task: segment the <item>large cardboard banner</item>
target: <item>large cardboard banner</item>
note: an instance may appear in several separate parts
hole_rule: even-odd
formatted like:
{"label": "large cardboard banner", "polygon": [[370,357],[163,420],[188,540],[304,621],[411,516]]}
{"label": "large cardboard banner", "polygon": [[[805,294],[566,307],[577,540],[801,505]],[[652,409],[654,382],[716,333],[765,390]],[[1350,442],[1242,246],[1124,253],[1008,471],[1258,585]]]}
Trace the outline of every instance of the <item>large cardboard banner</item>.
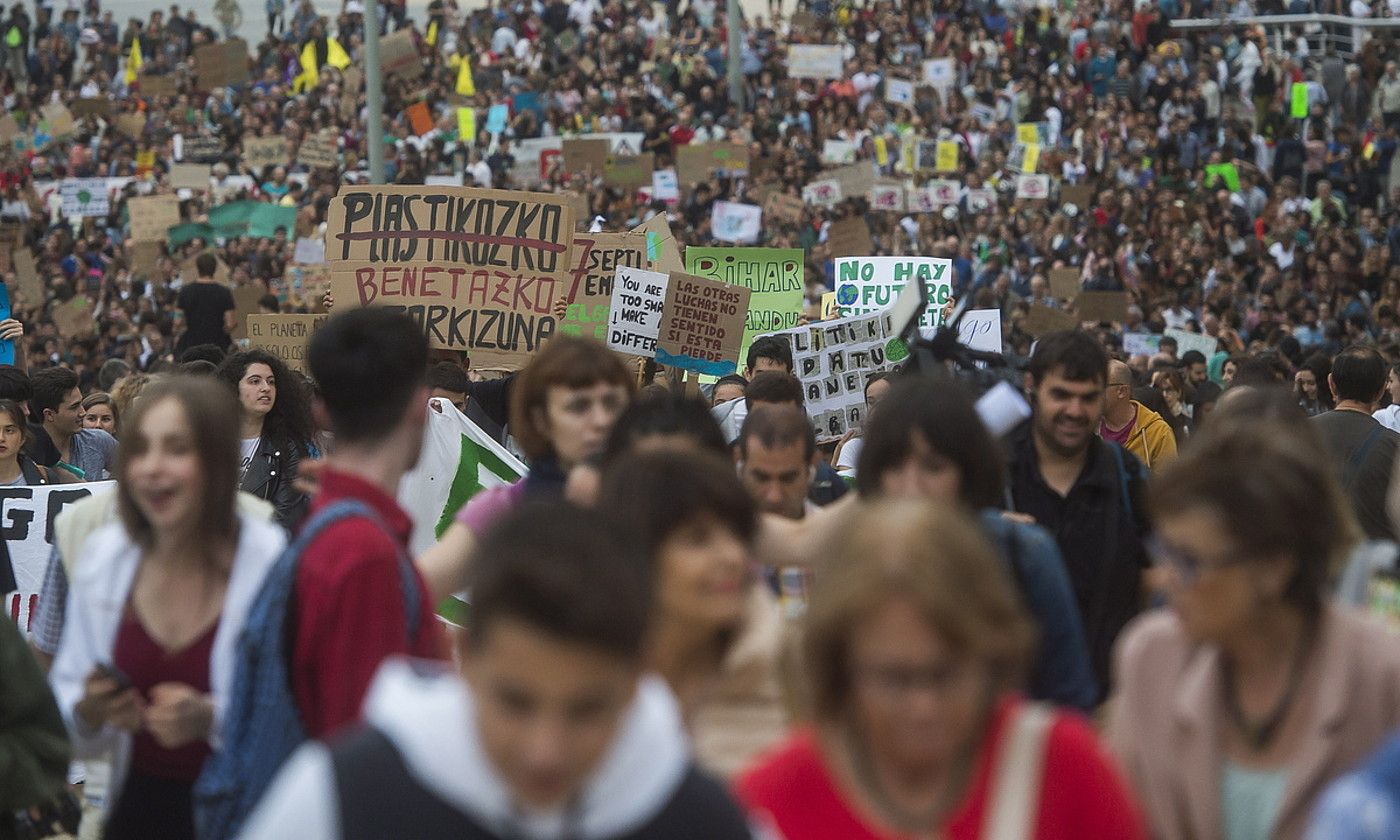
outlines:
{"label": "large cardboard banner", "polygon": [[199,90],[209,91],[215,88],[243,84],[249,80],[249,51],[245,41],[237,38],[196,48],[194,52],[194,59]]}
{"label": "large cardboard banner", "polygon": [[557,308],[564,309],[557,331],[564,334],[588,336],[606,342],[609,310],[617,270],[622,267],[643,268],[647,266],[645,233],[575,233],[573,237],[573,265],[571,281],[565,291]]}
{"label": "large cardboard banner", "polygon": [[403,310],[420,323],[434,347],[467,351],[476,367],[515,369],[559,329],[555,306],[572,282],[572,243],[575,221],[570,202],[564,197],[533,192],[414,186],[344,186],[330,205],[325,251],[332,270],[331,286],[338,306],[384,305]]}
{"label": "large cardboard banner", "polygon": [[836,259],[836,300],[844,316],[870,314],[889,308],[907,283],[922,278],[927,284],[927,306],[919,321],[921,328],[935,328],[943,324],[944,306],[952,297],[952,273],[950,260],[927,257],[854,257]]}
{"label": "large cardboard banner", "polygon": [[665,299],[655,357],[658,364],[694,371],[709,376],[724,376],[735,372],[751,294],[749,288],[682,273],[671,275]]}
{"label": "large cardboard banner", "polygon": [[173,195],[134,197],[128,200],[128,209],[132,242],[159,242],[165,239],[169,227],[180,224],[181,220],[179,204],[179,199]]}
{"label": "large cardboard banner", "polygon": [[780,333],[792,343],[796,374],[803,385],[806,407],[818,441],[828,442],[840,439],[848,430],[860,427],[865,415],[864,386],[872,373],[888,369],[907,358],[908,350],[904,342],[896,337],[888,313],[877,313],[815,323]]}
{"label": "large cardboard banner", "polygon": [[[0,537],[5,540],[9,556],[10,569],[0,568],[0,579],[5,613],[27,636],[32,618],[36,610],[45,572],[54,544],[54,520],[67,505],[93,494],[107,492],[115,489],[115,481],[103,481],[77,484],[40,486],[0,487]],[[11,576],[15,585],[13,589],[8,588]]]}
{"label": "large cardboard banner", "polygon": [[249,314],[246,319],[246,332],[252,348],[262,350],[280,359],[291,369],[300,372],[307,372],[306,351],[311,336],[330,316],[326,314]]}
{"label": "large cardboard banner", "polygon": [[739,359],[743,359],[754,337],[796,327],[803,306],[805,287],[804,277],[805,255],[803,249],[746,248],[708,248],[688,247],[686,251],[686,269],[688,273],[730,284],[744,286],[752,292]]}

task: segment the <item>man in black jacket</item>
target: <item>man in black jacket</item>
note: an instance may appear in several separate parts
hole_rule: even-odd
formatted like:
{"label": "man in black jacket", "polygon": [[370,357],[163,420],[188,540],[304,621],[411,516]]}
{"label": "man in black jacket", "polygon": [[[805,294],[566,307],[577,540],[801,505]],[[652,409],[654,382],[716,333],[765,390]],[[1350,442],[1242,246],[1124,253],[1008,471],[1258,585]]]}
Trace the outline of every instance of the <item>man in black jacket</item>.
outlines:
{"label": "man in black jacket", "polygon": [[1056,537],[1075,593],[1096,677],[1105,695],[1108,689],[1110,653],[1118,634],[1142,606],[1141,577],[1147,560],[1143,540],[1148,530],[1143,504],[1144,468],[1133,455],[1098,437],[1109,360],[1100,345],[1087,332],[1067,331],[1044,335],[1037,344],[1028,372],[1033,419],[1010,437],[1010,499],[1015,510],[1032,517]]}
{"label": "man in black jacket", "polygon": [[461,676],[393,659],[383,666],[365,702],[365,727],[330,745],[308,744],[290,760],[243,831],[243,838],[462,838],[466,840],[556,840],[749,840],[745,816],[720,783],[699,770],[691,757],[676,699],[658,677],[644,675],[644,649],[649,632],[655,581],[639,548],[604,516],[563,505],[528,506],[509,515],[484,537],[471,569],[472,604],[462,636]]}
{"label": "man in black jacket", "polygon": [[1334,396],[1335,409],[1310,418],[1321,434],[1359,522],[1368,539],[1395,541],[1397,535],[1385,507],[1395,461],[1400,448],[1400,435],[1384,427],[1372,416],[1384,391],[1388,365],[1375,348],[1356,346],[1343,351],[1334,358],[1328,384]]}

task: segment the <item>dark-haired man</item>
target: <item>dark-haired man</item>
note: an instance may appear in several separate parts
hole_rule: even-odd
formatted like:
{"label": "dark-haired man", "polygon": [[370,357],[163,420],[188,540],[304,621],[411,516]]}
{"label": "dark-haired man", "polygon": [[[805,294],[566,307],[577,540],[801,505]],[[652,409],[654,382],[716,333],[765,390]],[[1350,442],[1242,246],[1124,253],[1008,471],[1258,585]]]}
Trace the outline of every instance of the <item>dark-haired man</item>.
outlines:
{"label": "dark-haired man", "polygon": [[1111,648],[1120,631],[1140,609],[1142,571],[1147,562],[1143,539],[1148,531],[1143,502],[1145,471],[1136,456],[1099,437],[1109,360],[1098,342],[1085,332],[1065,331],[1044,335],[1038,342],[1026,377],[1034,416],[1010,441],[1010,496],[1015,510],[1030,516],[1055,536],[1069,573],[1079,607],[1097,683],[1107,693]]}
{"label": "dark-haired man", "polygon": [[445,398],[484,432],[498,442],[502,441],[502,427],[484,411],[479,401],[471,398],[473,385],[467,373],[460,366],[449,361],[440,361],[431,365],[428,371],[429,398]]}
{"label": "dark-haired man", "polygon": [[[405,560],[413,522],[394,499],[401,476],[415,465],[421,446],[428,399],[426,381],[427,345],[420,328],[408,316],[379,308],[362,308],[333,317],[310,339],[307,364],[320,389],[315,409],[335,434],[335,445],[320,476],[320,490],[311,503],[310,516],[338,501],[352,499],[365,503],[374,517],[352,517],[330,525],[306,548],[295,576],[290,675],[299,716],[310,738],[323,738],[357,720],[364,696],[378,665],[390,655],[439,656],[440,637],[427,588],[418,572]],[[411,580],[420,618],[410,639],[404,591]]]}
{"label": "dark-haired man", "polygon": [[236,305],[230,290],[215,280],[218,263],[213,254],[203,253],[195,258],[196,280],[181,287],[176,300],[176,322],[184,328],[176,341],[175,350],[177,358],[188,348],[202,344],[211,344],[221,349],[229,348],[231,342],[230,333],[236,329]]}
{"label": "dark-haired man", "polygon": [[772,335],[757,337],[747,349],[745,377],[751,380],[758,374],[764,372],[771,372],[791,374],[794,372],[794,362],[790,343],[784,338]]}
{"label": "dark-haired man", "polygon": [[38,461],[45,466],[56,466],[75,475],[79,481],[96,481],[108,478],[116,463],[117,441],[106,430],[82,428],[81,407],[82,397],[76,373],[67,368],[55,367],[38,371],[30,377],[31,395],[29,411],[32,423],[40,424],[34,435],[40,439],[33,450],[37,452],[49,451],[43,440],[50,445],[58,460],[46,463]]}
{"label": "dark-haired man", "polygon": [[1384,390],[1388,367],[1378,352],[1370,347],[1358,346],[1344,350],[1334,358],[1328,383],[1335,400],[1335,409],[1310,418],[1321,433],[1363,531],[1371,539],[1396,540],[1396,532],[1386,512],[1386,498],[1400,440],[1400,436],[1385,427],[1372,417]]}
{"label": "dark-haired man", "polygon": [[676,700],[658,678],[644,676],[644,651],[653,612],[654,580],[642,554],[624,536],[628,531],[572,507],[551,505],[524,508],[509,515],[484,536],[469,574],[473,603],[461,638],[461,676],[395,661],[383,667],[366,702],[366,726],[331,746],[308,744],[288,764],[242,835],[251,840],[368,837],[455,837],[467,840],[581,838],[595,840],[744,840],[750,836],[744,815],[719,783],[699,770],[690,756]]}
{"label": "dark-haired man", "polygon": [[[801,382],[790,373],[767,371],[756,376],[745,391],[744,402],[749,416],[761,407],[791,406],[806,418],[804,396]],[[821,459],[816,459],[807,494],[811,502],[820,507],[831,504],[841,498],[849,491],[849,487],[832,466]]]}
{"label": "dark-haired man", "polygon": [[786,404],[760,404],[750,411],[744,423],[739,442],[740,458],[740,477],[761,510],[789,519],[802,519],[809,510],[816,507],[808,498],[808,489],[816,474],[815,437],[810,420],[799,408]]}

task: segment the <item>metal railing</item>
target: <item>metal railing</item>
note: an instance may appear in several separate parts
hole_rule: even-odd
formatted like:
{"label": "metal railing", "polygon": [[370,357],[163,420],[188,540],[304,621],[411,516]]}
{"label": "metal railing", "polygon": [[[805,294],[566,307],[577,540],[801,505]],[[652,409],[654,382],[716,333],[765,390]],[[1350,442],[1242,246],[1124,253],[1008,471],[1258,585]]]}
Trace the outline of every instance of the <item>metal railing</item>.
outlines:
{"label": "metal railing", "polygon": [[1239,29],[1258,26],[1263,29],[1275,50],[1291,52],[1296,31],[1300,29],[1308,40],[1311,58],[1318,58],[1327,54],[1336,54],[1348,59],[1354,57],[1368,38],[1379,36],[1394,39],[1400,29],[1400,18],[1359,18],[1329,14],[1305,14],[1301,15],[1267,15],[1243,17],[1229,16],[1175,20],[1170,23],[1175,30],[1198,31],[1221,29]]}

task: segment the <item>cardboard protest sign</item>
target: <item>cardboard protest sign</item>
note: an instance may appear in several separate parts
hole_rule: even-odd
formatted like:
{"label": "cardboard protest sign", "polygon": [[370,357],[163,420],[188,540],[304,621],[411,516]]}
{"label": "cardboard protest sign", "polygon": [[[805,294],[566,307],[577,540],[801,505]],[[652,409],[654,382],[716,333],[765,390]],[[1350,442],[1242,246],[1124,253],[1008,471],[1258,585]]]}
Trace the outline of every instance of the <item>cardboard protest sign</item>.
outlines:
{"label": "cardboard protest sign", "polygon": [[221,139],[216,137],[192,136],[182,138],[180,159],[184,161],[208,164],[216,161],[221,158],[224,152],[224,145]]}
{"label": "cardboard protest sign", "polygon": [[1081,270],[1076,267],[1061,267],[1049,269],[1048,279],[1051,297],[1063,300],[1074,300],[1081,292]]}
{"label": "cardboard protest sign", "polygon": [[1210,336],[1179,329],[1168,329],[1164,331],[1164,336],[1176,339],[1178,343],[1178,358],[1187,352],[1193,350],[1200,351],[1208,360],[1219,350],[1219,344],[1217,339]]}
{"label": "cardboard protest sign", "polygon": [[251,314],[246,317],[246,332],[251,348],[265,351],[278,358],[294,371],[307,372],[306,361],[307,344],[312,334],[330,317],[326,314]]}
{"label": "cardboard protest sign", "polygon": [[735,177],[747,175],[750,168],[749,151],[747,145],[723,142],[713,142],[702,144],[690,144],[679,147],[676,153],[677,177],[681,184],[690,187],[707,180],[717,173],[722,176]]}
{"label": "cardboard protest sign", "polygon": [[146,115],[142,113],[123,113],[114,118],[113,123],[119,132],[131,138],[136,139],[140,138],[144,131],[146,124]]}
{"label": "cardboard protest sign", "polygon": [[[260,300],[268,292],[261,284],[232,287],[231,291],[235,304],[235,326],[229,335],[237,341],[248,337],[248,319],[260,311]],[[220,282],[227,283],[227,267],[221,265],[225,273],[223,277],[216,271],[215,277]]]}
{"label": "cardboard protest sign", "polygon": [[717,201],[712,205],[711,230],[713,238],[720,241],[741,244],[751,244],[757,242],[761,231],[762,209],[756,206],[734,202]]}
{"label": "cardboard protest sign", "polygon": [[1072,204],[1082,210],[1089,208],[1094,199],[1094,189],[1092,185],[1083,184],[1075,185],[1066,184],[1060,187],[1059,196],[1061,205]]}
{"label": "cardboard protest sign", "polygon": [[922,328],[935,328],[942,325],[944,305],[952,298],[952,269],[950,260],[930,257],[856,257],[835,260],[837,302],[845,316],[868,314],[884,310],[893,305],[899,294],[909,282],[923,280],[926,284],[927,305],[918,323]]}
{"label": "cardboard protest sign", "polygon": [[136,197],[130,198],[127,203],[132,241],[147,242],[158,242],[164,240],[169,227],[179,224],[181,220],[178,197],[171,195]]}
{"label": "cardboard protest sign", "polygon": [[159,266],[159,260],[162,255],[162,243],[158,241],[145,241],[143,242],[130,242],[127,246],[127,254],[131,271],[135,276],[148,278],[154,275]]}
{"label": "cardboard protest sign", "polygon": [[74,133],[75,127],[74,115],[61,103],[49,103],[41,109],[42,118],[48,123],[50,135],[56,138],[66,137]]}
{"label": "cardboard protest sign", "polygon": [[612,155],[608,157],[602,172],[605,184],[633,189],[651,185],[654,168],[654,153],[647,152],[635,155]]}
{"label": "cardboard protest sign", "polygon": [[1049,176],[1045,174],[1022,174],[1017,177],[1015,197],[1019,199],[1034,200],[1044,200],[1049,198]]}
{"label": "cardboard protest sign", "polygon": [[606,165],[610,153],[608,140],[600,138],[571,138],[563,140],[564,171],[571,174],[589,171],[595,174],[600,174]]}
{"label": "cardboard protest sign", "polygon": [[606,341],[610,306],[614,293],[614,280],[620,267],[643,269],[647,266],[645,233],[574,233],[572,245],[573,266],[571,281],[556,307],[564,309],[557,331],[567,335],[582,335]]}
{"label": "cardboard protest sign", "polygon": [[91,116],[107,116],[111,114],[113,109],[113,101],[104,97],[97,97],[93,98],[84,98],[73,101],[71,110],[74,116],[80,118]]}
{"label": "cardboard protest sign", "polygon": [[1021,328],[1035,339],[1051,332],[1076,329],[1079,323],[1075,317],[1061,310],[1037,304],[1032,304],[1027,315],[1021,322]]}
{"label": "cardboard protest sign", "polygon": [[671,230],[665,213],[659,213],[632,230],[646,236],[646,249],[647,259],[653,269],[667,273],[684,271],[684,266],[679,247]]}
{"label": "cardboard protest sign", "polygon": [[805,291],[805,252],[801,249],[747,248],[706,248],[688,247],[685,254],[688,273],[730,284],[743,286],[751,290],[746,326],[740,350],[742,355],[755,337],[795,326],[801,313]]}
{"label": "cardboard protest sign", "polygon": [[32,618],[36,614],[48,563],[53,551],[55,539],[54,520],[67,506],[90,495],[108,493],[115,489],[114,481],[97,481],[85,483],[6,487],[0,490],[0,516],[6,524],[4,537],[16,586],[14,592],[0,592],[5,619],[14,619],[22,633],[29,636]]}
{"label": "cardboard protest sign", "polygon": [[433,346],[469,352],[476,367],[517,368],[557,330],[556,304],[570,280],[574,216],[569,202],[560,196],[530,192],[418,186],[343,186],[329,207],[326,242],[337,306],[383,305],[398,308],[419,321]]}
{"label": "cardboard protest sign", "polygon": [[834,206],[842,200],[842,189],[839,181],[832,179],[809,182],[802,189],[803,201],[807,204],[829,208]]}
{"label": "cardboard protest sign", "polygon": [[386,75],[395,75],[408,80],[414,80],[423,76],[426,70],[425,62],[420,58],[412,29],[404,28],[379,38],[379,54],[382,72]]}
{"label": "cardboard protest sign", "polygon": [[27,304],[33,306],[41,305],[45,299],[44,285],[37,268],[37,262],[31,250],[26,247],[18,247],[13,252],[13,265],[19,290]]}
{"label": "cardboard protest sign", "polygon": [[337,155],[338,149],[337,143],[334,137],[322,134],[308,136],[302,140],[298,148],[297,158],[299,162],[310,168],[325,168],[334,169],[338,163]]}
{"label": "cardboard protest sign", "polygon": [[654,359],[670,275],[626,266],[617,268],[610,306],[606,344],[612,349]]}
{"label": "cardboard protest sign", "polygon": [[782,192],[772,192],[763,202],[763,211],[766,216],[794,223],[801,223],[806,206],[803,200],[790,194]]}
{"label": "cardboard protest sign", "polygon": [[816,45],[794,44],[788,47],[787,73],[790,78],[799,79],[839,79],[843,77],[843,47],[839,45]]}
{"label": "cardboard protest sign", "polygon": [[209,164],[171,164],[171,171],[169,171],[169,178],[174,189],[191,189],[200,190],[209,189]]}
{"label": "cardboard protest sign", "polygon": [[61,213],[67,217],[102,217],[111,213],[105,178],[64,178],[60,185],[60,194],[62,201]]}
{"label": "cardboard protest sign", "polygon": [[62,303],[54,303],[50,308],[50,315],[61,336],[68,339],[92,332],[95,327],[92,302],[84,295],[78,295]]}
{"label": "cardboard protest sign", "polygon": [[242,158],[246,166],[255,173],[260,173],[268,166],[286,165],[290,159],[288,139],[280,136],[260,137],[245,135],[242,141],[243,154]]}
{"label": "cardboard protest sign", "polygon": [[1123,338],[1123,347],[1124,353],[1130,356],[1139,355],[1155,355],[1159,350],[1160,342],[1163,336],[1149,333],[1124,333]]}
{"label": "cardboard protest sign", "polygon": [[832,257],[845,257],[869,255],[874,249],[868,224],[863,218],[856,216],[833,222],[830,227],[828,235],[828,246]]}
{"label": "cardboard protest sign", "polygon": [[723,376],[735,372],[752,292],[748,288],[678,272],[671,276],[665,299],[655,357],[658,364],[689,370],[712,376]]}
{"label": "cardboard protest sign", "polygon": [[1075,298],[1076,310],[1080,319],[1086,321],[1113,323],[1120,323],[1126,320],[1129,301],[1128,293],[1115,291],[1083,291]]}
{"label": "cardboard protest sign", "polygon": [[834,179],[840,182],[842,195],[846,197],[850,197],[867,195],[875,183],[875,169],[873,163],[869,161],[862,161],[853,164],[824,172],[825,177]]}
{"label": "cardboard protest sign", "polygon": [[803,385],[805,406],[819,442],[837,441],[851,429],[860,427],[865,417],[864,387],[871,374],[888,369],[908,356],[908,348],[895,334],[888,313],[876,313],[819,322],[777,333],[792,343],[796,375]]}
{"label": "cardboard protest sign", "polygon": [[179,88],[176,77],[172,74],[151,74],[141,73],[138,78],[137,85],[141,98],[166,97],[172,97],[179,95]]}
{"label": "cardboard protest sign", "polygon": [[194,49],[194,59],[198,89],[205,91],[243,84],[249,81],[249,54],[246,42],[241,39],[234,38],[229,40],[205,45]]}

